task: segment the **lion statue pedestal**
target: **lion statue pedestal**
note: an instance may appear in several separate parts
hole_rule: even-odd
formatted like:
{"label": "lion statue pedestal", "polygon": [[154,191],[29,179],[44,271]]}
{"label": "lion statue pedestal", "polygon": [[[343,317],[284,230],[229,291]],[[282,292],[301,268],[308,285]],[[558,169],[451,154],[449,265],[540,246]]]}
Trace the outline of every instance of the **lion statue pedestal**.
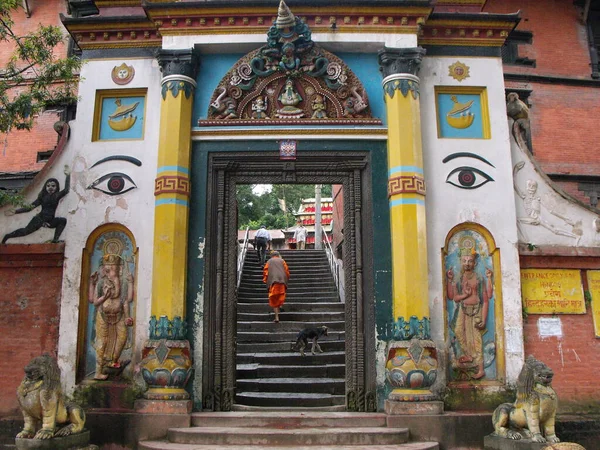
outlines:
{"label": "lion statue pedestal", "polygon": [[98,447],[89,445],[89,431],[84,430],[85,418],[85,413],[79,405],[65,401],[60,382],[60,370],[55,359],[46,354],[31,360],[25,368],[25,377],[16,392],[24,419],[24,427],[15,440],[16,448],[20,450],[29,449],[49,449],[53,450],[72,449],[82,449],[91,450]]}
{"label": "lion statue pedestal", "polygon": [[551,385],[554,373],[547,365],[530,355],[525,362],[517,381],[517,398],[514,403],[504,403],[497,407],[493,414],[492,419],[495,432],[484,438],[484,450],[585,450],[582,446],[572,443],[561,443],[555,432],[555,424],[558,401],[557,396]]}

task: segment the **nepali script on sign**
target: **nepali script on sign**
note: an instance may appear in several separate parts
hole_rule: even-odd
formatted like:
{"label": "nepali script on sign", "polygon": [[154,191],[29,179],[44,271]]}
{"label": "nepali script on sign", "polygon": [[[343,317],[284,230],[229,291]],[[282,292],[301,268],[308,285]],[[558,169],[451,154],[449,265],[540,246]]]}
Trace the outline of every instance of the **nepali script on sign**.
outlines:
{"label": "nepali script on sign", "polygon": [[525,308],[528,314],[585,314],[586,312],[584,296],[580,272],[579,270],[543,269],[522,269],[521,273],[522,295]]}
{"label": "nepali script on sign", "polygon": [[588,288],[590,292],[592,300],[591,304],[592,310],[594,327],[595,331],[595,336],[600,338],[600,270],[589,270],[587,272]]}

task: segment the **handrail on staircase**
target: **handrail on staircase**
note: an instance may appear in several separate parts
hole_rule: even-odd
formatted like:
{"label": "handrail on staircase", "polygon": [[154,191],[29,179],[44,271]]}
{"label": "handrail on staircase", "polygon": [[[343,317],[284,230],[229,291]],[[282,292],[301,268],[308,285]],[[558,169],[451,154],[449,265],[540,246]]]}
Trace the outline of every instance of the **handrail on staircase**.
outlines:
{"label": "handrail on staircase", "polygon": [[246,230],[243,243],[241,248],[238,247],[237,273],[237,288],[239,288],[241,281],[242,270],[244,264],[247,251],[247,247],[249,239],[249,231],[250,227],[248,226]]}
{"label": "handrail on staircase", "polygon": [[[322,227],[322,232],[324,236],[326,244],[325,249],[326,253],[337,290],[338,290],[338,296],[340,291],[339,278],[339,270],[333,250],[326,232]],[[333,234],[334,221],[332,219],[331,224],[331,229]]]}

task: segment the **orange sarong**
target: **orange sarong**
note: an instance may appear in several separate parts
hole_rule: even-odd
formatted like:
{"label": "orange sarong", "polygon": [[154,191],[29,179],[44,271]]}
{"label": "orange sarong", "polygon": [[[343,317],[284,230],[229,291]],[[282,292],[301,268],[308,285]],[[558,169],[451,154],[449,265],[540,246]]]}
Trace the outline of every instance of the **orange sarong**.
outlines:
{"label": "orange sarong", "polygon": [[280,307],[284,304],[286,296],[286,292],[287,288],[285,284],[277,283],[273,283],[269,290],[269,303],[270,307],[275,308]]}

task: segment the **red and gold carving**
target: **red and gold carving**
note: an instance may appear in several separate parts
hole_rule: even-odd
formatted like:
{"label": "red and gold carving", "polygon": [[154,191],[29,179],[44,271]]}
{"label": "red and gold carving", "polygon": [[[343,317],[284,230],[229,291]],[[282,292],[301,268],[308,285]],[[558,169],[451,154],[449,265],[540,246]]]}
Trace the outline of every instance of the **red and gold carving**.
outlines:
{"label": "red and gold carving", "polygon": [[156,178],[155,183],[155,190],[154,195],[157,196],[163,194],[179,194],[187,196],[191,195],[190,194],[190,185],[189,178],[185,176],[173,175],[164,175]]}
{"label": "red and gold carving", "polygon": [[425,182],[422,177],[413,175],[414,176],[401,176],[390,178],[388,181],[388,197],[398,194],[409,193],[416,193],[424,196],[426,192]]}

